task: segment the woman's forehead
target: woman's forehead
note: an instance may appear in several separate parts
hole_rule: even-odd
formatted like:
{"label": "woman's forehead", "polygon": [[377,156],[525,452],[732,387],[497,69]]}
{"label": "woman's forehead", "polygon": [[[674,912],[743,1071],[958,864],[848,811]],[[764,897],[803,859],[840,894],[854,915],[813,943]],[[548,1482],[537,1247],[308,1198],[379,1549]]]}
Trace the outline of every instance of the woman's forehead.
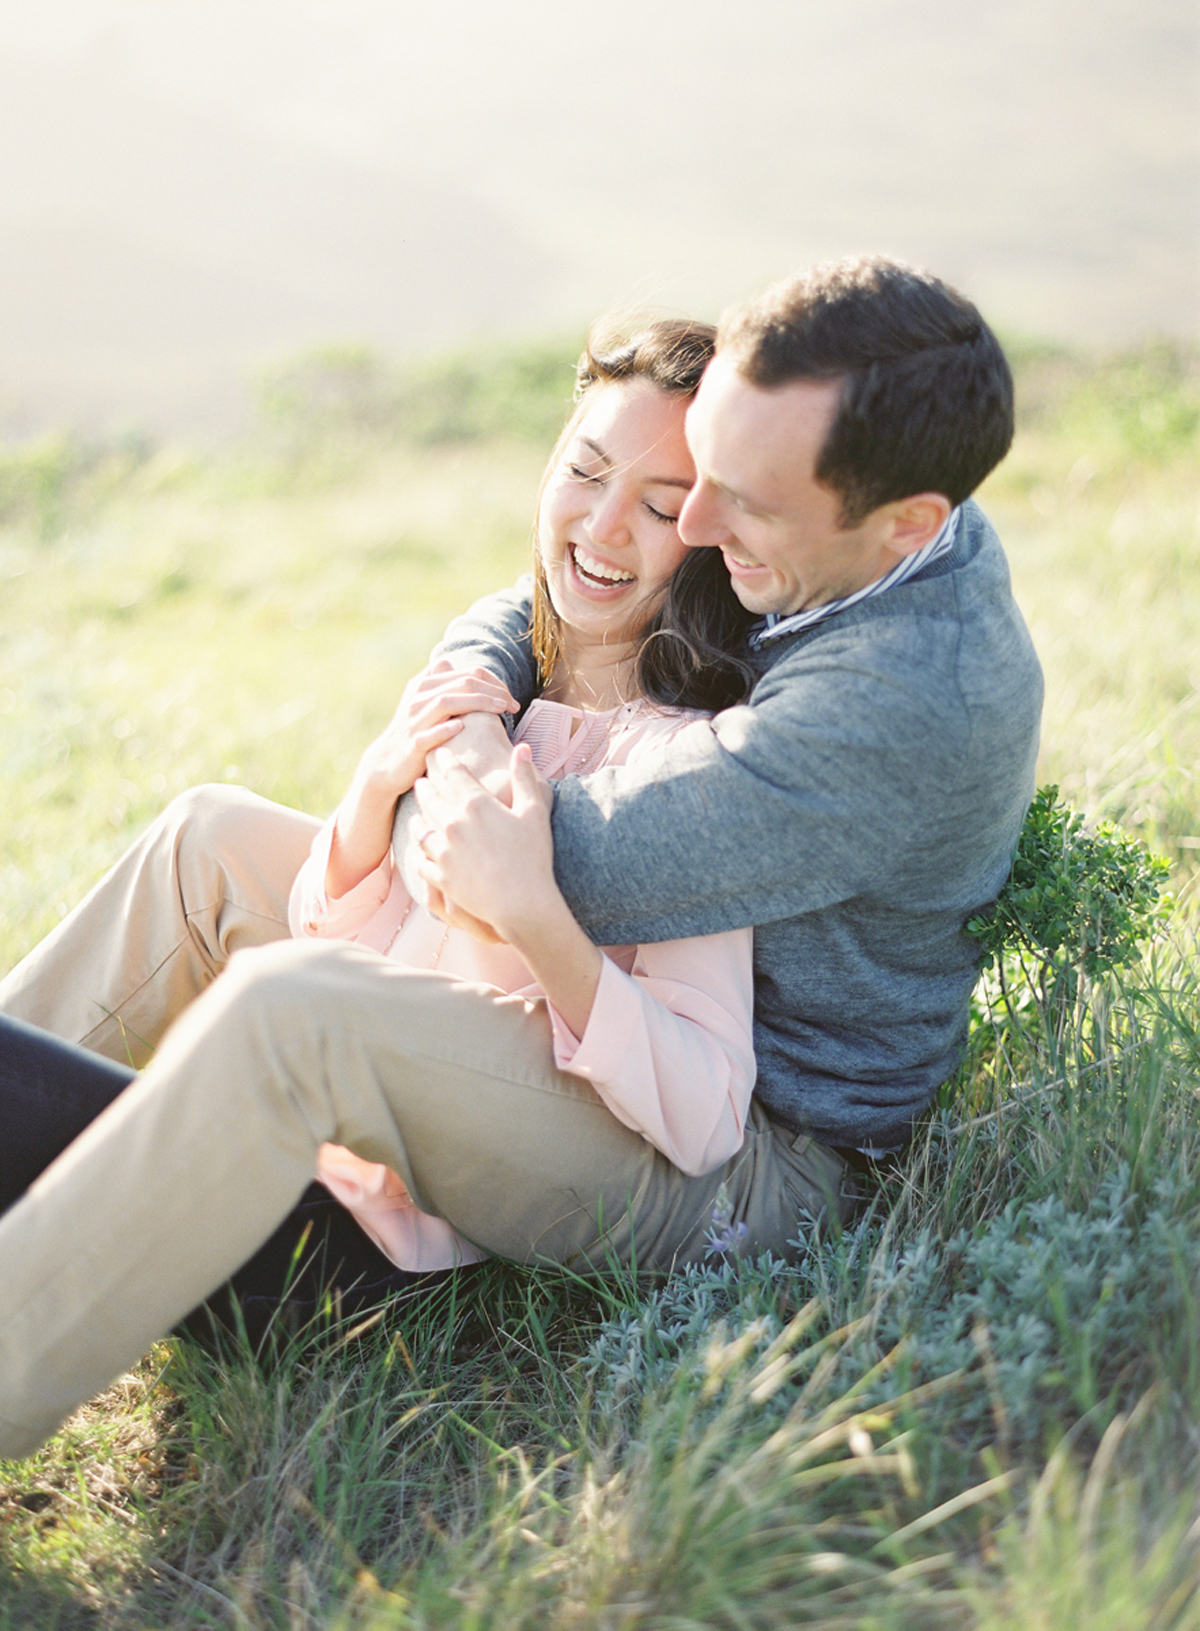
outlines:
{"label": "woman's forehead", "polygon": [[574,427],[573,439],[586,442],[597,452],[613,462],[632,463],[650,459],[655,468],[661,466],[668,477],[682,473],[690,478],[693,466],[684,431],[688,398],[679,393],[669,392],[644,379],[610,382],[592,389],[582,405],[583,410]]}

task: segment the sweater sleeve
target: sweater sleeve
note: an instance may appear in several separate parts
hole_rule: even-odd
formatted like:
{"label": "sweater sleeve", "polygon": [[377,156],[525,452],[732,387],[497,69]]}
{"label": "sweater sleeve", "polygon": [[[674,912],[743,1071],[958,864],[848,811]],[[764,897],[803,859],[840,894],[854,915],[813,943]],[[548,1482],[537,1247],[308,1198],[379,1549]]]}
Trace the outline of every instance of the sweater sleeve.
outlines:
{"label": "sweater sleeve", "polygon": [[[601,946],[707,935],[814,911],[851,895],[889,861],[892,836],[908,818],[904,806],[914,760],[929,765],[931,740],[947,721],[928,717],[928,694],[909,669],[861,645],[822,633],[818,661],[786,659],[759,681],[749,702],[692,725],[649,754],[558,784],[553,815],[556,875],[572,913]],[[452,622],[434,655],[496,672],[525,706],[537,681],[527,639],[529,579],[511,589],[485,597]]]}
{"label": "sweater sleeve", "polygon": [[513,588],[488,595],[452,621],[431,655],[431,661],[451,657],[458,668],[482,667],[504,681],[523,710],[538,692],[538,677],[529,634],[532,605],[533,578],[525,575]]}
{"label": "sweater sleeve", "polygon": [[938,696],[915,675],[877,660],[880,654],[833,631],[822,640],[821,660],[788,656],[759,680],[751,701],[689,725],[666,743],[655,757],[566,779],[556,788],[553,824],[556,877],[572,913],[601,946],[710,934],[748,925],[762,927],[890,886],[899,859],[926,840],[936,846],[950,816],[937,799],[954,784],[953,760],[964,752],[962,716],[953,692]]}
{"label": "sweater sleeve", "polygon": [[560,1068],[588,1080],[617,1119],[637,1131],[683,1171],[696,1176],[714,1169],[740,1149],[755,1073],[751,1023],[752,1005],[752,933],[747,930],[639,947],[628,975],[606,955],[598,991],[584,1036],[578,1040],[551,1006],[556,1060]]}

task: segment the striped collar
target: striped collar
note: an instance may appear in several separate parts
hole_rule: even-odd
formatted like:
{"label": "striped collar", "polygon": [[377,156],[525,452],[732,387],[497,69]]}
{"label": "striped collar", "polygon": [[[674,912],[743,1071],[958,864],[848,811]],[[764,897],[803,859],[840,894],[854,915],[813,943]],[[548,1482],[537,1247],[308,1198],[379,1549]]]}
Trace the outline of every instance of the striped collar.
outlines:
{"label": "striped collar", "polygon": [[952,547],[957,533],[962,506],[953,509],[939,533],[919,551],[905,557],[885,575],[852,594],[810,609],[787,615],[772,613],[750,634],[751,645],[759,646],[775,638],[805,630],[855,604],[878,595],[912,577],[929,564],[947,554]]}

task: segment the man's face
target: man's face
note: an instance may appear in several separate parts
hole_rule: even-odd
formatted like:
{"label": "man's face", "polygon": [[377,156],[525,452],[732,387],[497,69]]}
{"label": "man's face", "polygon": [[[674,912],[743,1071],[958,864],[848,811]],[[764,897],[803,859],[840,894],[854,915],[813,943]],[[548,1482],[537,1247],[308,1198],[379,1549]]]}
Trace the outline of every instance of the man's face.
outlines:
{"label": "man's face", "polygon": [[836,411],[840,389],[839,381],[798,381],[765,390],[745,380],[726,356],[718,354],[709,366],[687,415],[687,438],[697,469],[697,480],[679,515],[679,535],[688,546],[720,548],[738,598],[749,611],[787,613],[824,604],[865,586],[887,572],[899,557],[889,547],[891,518],[888,505],[872,512],[855,528],[840,527],[841,498],[815,477],[815,468]]}

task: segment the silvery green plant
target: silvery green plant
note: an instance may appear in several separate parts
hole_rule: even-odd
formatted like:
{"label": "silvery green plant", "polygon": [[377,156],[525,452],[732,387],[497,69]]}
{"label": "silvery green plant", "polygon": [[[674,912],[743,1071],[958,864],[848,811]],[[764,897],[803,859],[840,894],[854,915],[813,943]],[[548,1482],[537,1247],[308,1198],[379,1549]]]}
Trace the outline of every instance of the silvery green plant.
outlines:
{"label": "silvery green plant", "polygon": [[809,1304],[820,1311],[811,1334],[855,1331],[840,1347],[827,1379],[830,1396],[867,1382],[862,1402],[884,1404],[913,1385],[957,1375],[955,1422],[962,1436],[989,1436],[999,1416],[1010,1444],[1034,1444],[1052,1423],[1094,1410],[1107,1411],[1119,1395],[1153,1385],[1156,1365],[1145,1334],[1164,1327],[1186,1331],[1194,1319],[1200,1244],[1174,1175],[1164,1174],[1142,1194],[1123,1164],[1099,1179],[1093,1197],[1081,1207],[1053,1194],[1031,1201],[1014,1198],[983,1225],[942,1238],[929,1226],[902,1240],[873,1220],[837,1238],[810,1241],[807,1256],[792,1266],[770,1256],[685,1267],[638,1305],[604,1321],[582,1363],[603,1409],[609,1413],[666,1384],[702,1392],[711,1374],[714,1344],[750,1365],[779,1337],[789,1310]]}

